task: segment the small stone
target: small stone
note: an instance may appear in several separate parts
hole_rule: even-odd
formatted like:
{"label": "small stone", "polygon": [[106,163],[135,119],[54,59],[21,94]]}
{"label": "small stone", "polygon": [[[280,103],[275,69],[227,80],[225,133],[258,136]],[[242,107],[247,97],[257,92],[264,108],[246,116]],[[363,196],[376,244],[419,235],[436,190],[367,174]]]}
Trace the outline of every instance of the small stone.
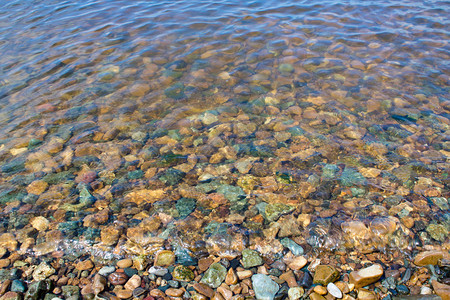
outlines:
{"label": "small stone", "polygon": [[157,276],[163,276],[168,273],[168,270],[165,268],[157,266],[153,266],[148,269],[149,274],[153,274]]}
{"label": "small stone", "polygon": [[233,268],[230,268],[227,273],[225,280],[225,283],[230,286],[236,284],[238,281],[238,277],[236,275],[235,270],[234,272]]}
{"label": "small stone", "polygon": [[94,266],[93,262],[92,261],[88,259],[88,260],[78,262],[75,267],[76,269],[80,271],[89,270],[93,268]]}
{"label": "small stone", "polygon": [[17,247],[18,243],[15,237],[12,233],[4,233],[0,235],[0,247],[5,248],[11,252],[13,252],[17,250]]}
{"label": "small stone", "polygon": [[227,272],[226,268],[221,264],[219,263],[213,263],[204,274],[200,282],[208,285],[213,288],[217,288],[225,279]]}
{"label": "small stone", "polygon": [[431,282],[435,293],[443,299],[441,300],[449,300],[450,298],[450,285],[444,284],[439,282],[435,280],[432,280]]}
{"label": "small stone", "polygon": [[27,187],[26,189],[29,194],[40,195],[47,189],[48,185],[48,183],[44,181],[40,180],[36,180],[36,181],[31,182]]}
{"label": "small stone", "polygon": [[309,272],[304,272],[302,279],[300,282],[300,286],[304,287],[305,288],[310,288],[313,284],[313,279]]}
{"label": "small stone", "polygon": [[449,233],[447,229],[444,225],[438,224],[430,224],[426,229],[426,230],[430,235],[432,238],[438,241],[444,242],[449,235]]}
{"label": "small stone", "polygon": [[98,272],[98,274],[102,275],[103,276],[107,276],[115,271],[115,267],[113,266],[105,266],[101,268]]}
{"label": "small stone", "polygon": [[349,276],[349,280],[351,284],[354,284],[355,288],[363,287],[375,282],[379,280],[383,274],[383,270],[382,266],[378,264],[375,264],[371,266],[357,271],[352,271]]}
{"label": "small stone", "polygon": [[336,298],[342,298],[343,295],[342,292],[334,283],[330,282],[327,286],[328,293],[335,297]]}
{"label": "small stone", "polygon": [[118,298],[123,299],[127,299],[131,297],[133,296],[131,295],[133,295],[131,290],[123,289],[118,291],[117,290],[116,294]]}
{"label": "small stone", "polygon": [[20,294],[16,292],[11,291],[4,294],[4,295],[0,297],[0,300],[21,300],[22,298],[21,294]]}
{"label": "small stone", "polygon": [[123,285],[127,282],[128,278],[128,277],[125,273],[113,272],[115,273],[111,273],[108,277],[108,281],[112,284],[115,285]]}
{"label": "small stone", "polygon": [[318,285],[316,286],[315,286],[313,290],[314,290],[314,292],[320,295],[325,295],[327,294],[327,290],[324,286]]}
{"label": "small stone", "polygon": [[101,274],[96,274],[94,277],[92,287],[94,294],[96,295],[100,293],[105,289],[107,282],[106,278],[100,275]]}
{"label": "small stone", "polygon": [[77,286],[70,285],[66,285],[61,287],[62,291],[63,296],[64,294],[65,299],[69,299],[70,297],[74,297],[74,298],[79,296],[80,292],[80,288]]}
{"label": "small stone", "polygon": [[303,268],[307,263],[307,261],[305,257],[301,256],[296,256],[288,265],[288,267],[293,270],[299,270]]}
{"label": "small stone", "polygon": [[229,288],[225,287],[222,284],[221,286],[217,288],[217,292],[219,292],[223,297],[224,298],[227,300],[232,298],[233,293]]}
{"label": "small stone", "polygon": [[132,259],[126,258],[128,259],[123,259],[118,261],[117,263],[117,267],[120,268],[127,268],[132,266],[133,264]]}
{"label": "small stone", "polygon": [[0,247],[0,258],[1,258],[6,254],[7,250],[5,247]]}
{"label": "small stone", "polygon": [[358,290],[358,299],[365,300],[377,300],[378,298],[375,292],[367,290],[368,289],[361,288],[359,289]]}
{"label": "small stone", "polygon": [[280,241],[283,246],[287,248],[296,256],[298,256],[303,255],[304,251],[304,249],[299,245],[292,240],[288,238],[284,238]]}
{"label": "small stone", "polygon": [[242,252],[242,263],[244,268],[249,268],[261,265],[264,263],[262,258],[258,252],[250,249],[244,249]]}
{"label": "small stone", "polygon": [[47,230],[49,226],[49,222],[45,217],[39,216],[32,219],[31,222],[32,227],[39,231],[43,231]]}
{"label": "small stone", "polygon": [[12,281],[11,286],[10,288],[12,292],[17,292],[24,293],[26,291],[26,287],[24,282],[21,280],[20,280],[17,279]]}
{"label": "small stone", "polygon": [[56,272],[56,270],[45,262],[41,262],[38,266],[34,271],[32,275],[34,280],[36,281],[40,281],[45,279],[47,278]]}
{"label": "small stone", "polygon": [[146,293],[146,290],[144,288],[138,287],[134,289],[133,292],[133,296],[134,298],[138,298],[139,297],[145,293]]}
{"label": "small stone", "polygon": [[166,295],[172,297],[181,297],[184,293],[185,292],[181,289],[178,289],[170,288],[165,291],[165,293]]}
{"label": "small stone", "polygon": [[414,264],[418,266],[435,265],[437,265],[439,261],[440,260],[449,255],[442,251],[431,250],[433,251],[427,251],[421,252],[417,255],[416,256],[414,260]]}
{"label": "small stone", "polygon": [[326,300],[326,298],[325,298],[321,295],[315,292],[311,293],[309,296],[310,300]]}
{"label": "small stone", "polygon": [[240,280],[244,280],[242,279],[250,278],[253,274],[254,273],[250,270],[246,270],[242,271],[239,271],[238,270],[237,275],[239,279]]}
{"label": "small stone", "polygon": [[320,285],[326,286],[329,282],[333,282],[339,277],[339,273],[337,269],[332,266],[328,265],[318,265],[315,270],[313,281],[314,284],[322,284]]}
{"label": "small stone", "polygon": [[284,63],[285,64],[280,64],[278,68],[280,72],[285,73],[290,73],[294,71],[294,66],[293,68],[292,64]]}
{"label": "small stone", "polygon": [[198,263],[198,267],[201,272],[202,272],[206,271],[209,267],[214,261],[215,260],[211,257],[207,257],[205,258],[199,259]]}
{"label": "small stone", "polygon": [[208,285],[201,283],[195,283],[193,286],[194,289],[199,293],[206,296],[207,297],[212,298],[214,295],[214,290],[209,287]]}
{"label": "small stone", "polygon": [[175,280],[186,281],[193,281],[195,276],[192,270],[188,267],[186,266],[180,265],[176,267],[175,267],[173,271],[172,275]]}
{"label": "small stone", "polygon": [[130,278],[124,286],[125,288],[129,290],[133,290],[141,285],[141,281],[142,281],[140,276],[136,274]]}
{"label": "small stone", "polygon": [[155,259],[154,266],[161,266],[165,267],[173,265],[175,261],[175,255],[173,251],[167,250],[163,250],[159,252],[158,253]]}
{"label": "small stone", "polygon": [[150,86],[147,84],[140,83],[133,85],[130,89],[130,94],[133,96],[139,97],[143,96],[150,90]]}
{"label": "small stone", "polygon": [[293,288],[289,288],[288,293],[289,300],[298,300],[302,297],[304,293],[304,289],[301,287],[291,287]]}
{"label": "small stone", "polygon": [[279,287],[277,283],[272,280],[269,276],[262,274],[256,274],[252,276],[252,283],[254,292],[257,299],[266,300],[270,300],[274,299],[275,296],[279,289]]}
{"label": "small stone", "polygon": [[282,280],[286,281],[286,282],[290,288],[299,286],[298,285],[295,276],[292,270],[287,272],[278,277]]}

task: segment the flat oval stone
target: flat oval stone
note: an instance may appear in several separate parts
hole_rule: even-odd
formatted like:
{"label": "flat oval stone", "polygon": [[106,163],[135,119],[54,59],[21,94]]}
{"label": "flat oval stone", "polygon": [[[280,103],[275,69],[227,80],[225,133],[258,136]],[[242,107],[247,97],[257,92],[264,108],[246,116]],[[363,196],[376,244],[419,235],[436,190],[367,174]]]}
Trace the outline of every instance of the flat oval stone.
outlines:
{"label": "flat oval stone", "polygon": [[114,285],[123,285],[127,282],[128,278],[128,277],[125,273],[113,272],[115,273],[111,273],[108,277],[109,282]]}

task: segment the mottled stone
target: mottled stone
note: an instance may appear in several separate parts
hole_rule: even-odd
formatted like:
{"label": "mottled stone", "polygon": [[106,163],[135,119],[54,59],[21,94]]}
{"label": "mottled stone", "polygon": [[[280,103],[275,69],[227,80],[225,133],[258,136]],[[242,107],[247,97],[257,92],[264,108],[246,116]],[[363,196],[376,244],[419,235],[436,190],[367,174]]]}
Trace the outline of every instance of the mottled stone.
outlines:
{"label": "mottled stone", "polygon": [[1,247],[5,248],[11,252],[12,252],[16,251],[18,244],[18,243],[15,237],[12,233],[4,233],[0,235],[0,247]]}
{"label": "mottled stone", "polygon": [[92,288],[95,295],[96,295],[102,292],[105,288],[107,284],[107,279],[99,274],[96,274],[94,277],[92,285]]}
{"label": "mottled stone", "polygon": [[342,298],[343,295],[342,292],[334,283],[330,282],[329,284],[328,282],[327,289],[328,293],[337,298]]}
{"label": "mottled stone", "polygon": [[94,266],[93,262],[92,261],[88,259],[88,260],[78,262],[75,267],[76,269],[80,271],[92,269]]}
{"label": "mottled stone", "polygon": [[432,238],[438,241],[444,242],[448,237],[449,233],[447,229],[444,225],[438,224],[431,224],[427,226],[426,230],[430,235]]}

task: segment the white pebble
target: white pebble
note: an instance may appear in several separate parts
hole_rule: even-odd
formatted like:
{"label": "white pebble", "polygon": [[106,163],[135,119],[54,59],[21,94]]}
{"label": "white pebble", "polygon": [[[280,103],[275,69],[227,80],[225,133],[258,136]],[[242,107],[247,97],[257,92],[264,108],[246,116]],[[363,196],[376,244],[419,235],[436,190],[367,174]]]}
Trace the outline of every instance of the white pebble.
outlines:
{"label": "white pebble", "polygon": [[165,268],[157,266],[153,266],[147,271],[151,274],[153,274],[157,276],[164,276],[167,272],[168,274],[168,270]]}
{"label": "white pebble", "polygon": [[337,298],[342,298],[343,296],[342,292],[340,290],[335,284],[330,282],[327,286],[327,289],[329,293],[333,296]]}

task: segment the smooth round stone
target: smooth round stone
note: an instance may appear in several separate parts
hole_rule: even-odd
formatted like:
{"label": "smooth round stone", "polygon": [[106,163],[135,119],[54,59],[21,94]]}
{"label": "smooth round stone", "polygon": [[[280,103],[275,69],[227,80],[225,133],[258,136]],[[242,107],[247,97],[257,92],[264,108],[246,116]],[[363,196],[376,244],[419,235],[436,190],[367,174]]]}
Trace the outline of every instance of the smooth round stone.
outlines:
{"label": "smooth round stone", "polygon": [[138,287],[134,289],[133,292],[133,297],[137,298],[146,292],[146,290],[140,287]]}
{"label": "smooth round stone", "polygon": [[131,259],[127,258],[129,259],[123,259],[118,261],[117,263],[117,267],[120,268],[124,268],[122,269],[126,268],[131,267],[133,263]]}
{"label": "smooth round stone", "polygon": [[329,284],[328,282],[327,289],[328,293],[337,298],[342,298],[343,295],[341,291],[335,284],[330,282]]}

